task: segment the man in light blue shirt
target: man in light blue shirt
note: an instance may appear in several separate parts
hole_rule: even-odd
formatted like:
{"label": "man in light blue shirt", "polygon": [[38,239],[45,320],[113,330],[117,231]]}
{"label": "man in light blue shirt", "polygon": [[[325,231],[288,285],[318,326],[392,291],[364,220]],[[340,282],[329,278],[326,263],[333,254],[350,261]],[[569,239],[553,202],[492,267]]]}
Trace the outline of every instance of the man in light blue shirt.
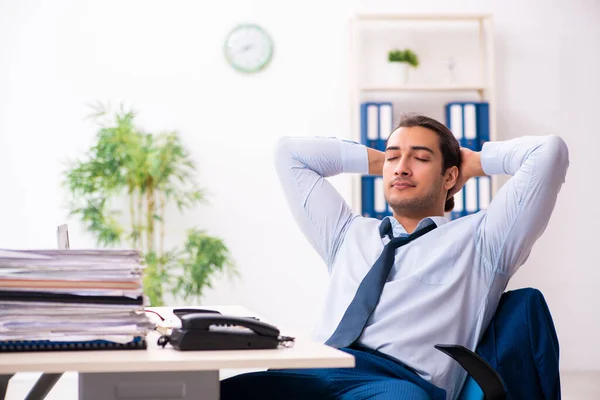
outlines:
{"label": "man in light blue shirt", "polygon": [[[460,147],[452,134],[443,124],[428,117],[411,115],[404,117],[389,139],[384,153],[353,142],[329,138],[281,138],[276,151],[276,167],[291,210],[302,232],[327,265],[330,277],[324,314],[316,330],[316,338],[325,343],[340,324],[360,285],[390,239],[379,231],[382,221],[353,214],[349,206],[326,178],[342,173],[383,175],[384,196],[394,213],[390,220],[394,238],[435,224],[435,229],[396,250],[393,264],[377,303],[355,343],[343,349],[356,356],[356,369],[273,371],[237,376],[222,383],[222,399],[364,399],[456,399],[467,375],[456,362],[434,348],[435,343],[458,344],[474,350],[490,321],[510,278],[527,259],[534,244],[547,226],[569,164],[567,147],[559,136],[529,136],[506,141],[485,143],[480,153]],[[495,195],[487,210],[449,222],[443,214],[453,209],[453,197],[470,178],[507,173],[512,176]]]}

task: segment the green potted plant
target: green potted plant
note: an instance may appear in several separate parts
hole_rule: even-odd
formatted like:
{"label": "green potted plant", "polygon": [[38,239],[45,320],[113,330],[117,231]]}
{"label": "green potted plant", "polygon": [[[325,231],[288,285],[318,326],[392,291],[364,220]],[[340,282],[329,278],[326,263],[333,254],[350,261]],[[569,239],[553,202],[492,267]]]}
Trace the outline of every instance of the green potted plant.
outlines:
{"label": "green potted plant", "polygon": [[70,161],[64,175],[64,184],[68,190],[70,215],[79,219],[87,230],[95,236],[98,247],[120,246],[126,243],[127,247],[140,250],[146,267],[144,273],[144,292],[148,297],[152,306],[164,305],[164,295],[168,290],[177,298],[199,301],[205,288],[210,287],[215,274],[222,272],[237,274],[227,247],[222,240],[194,227],[189,227],[184,233],[185,239],[181,245],[166,249],[165,244],[167,209],[175,209],[181,213],[192,209],[205,201],[205,192],[194,182],[196,168],[188,150],[184,146],[178,133],[174,131],[155,134],[144,131],[135,124],[135,112],[122,109],[111,114],[103,105],[97,105],[92,116],[99,126],[94,142],[82,158]]}
{"label": "green potted plant", "polygon": [[399,71],[395,71],[400,78],[402,83],[405,84],[408,82],[408,69],[410,65],[414,68],[418,67],[419,63],[418,57],[412,50],[408,49],[401,50],[397,49],[388,51],[388,61],[393,65],[398,67]]}

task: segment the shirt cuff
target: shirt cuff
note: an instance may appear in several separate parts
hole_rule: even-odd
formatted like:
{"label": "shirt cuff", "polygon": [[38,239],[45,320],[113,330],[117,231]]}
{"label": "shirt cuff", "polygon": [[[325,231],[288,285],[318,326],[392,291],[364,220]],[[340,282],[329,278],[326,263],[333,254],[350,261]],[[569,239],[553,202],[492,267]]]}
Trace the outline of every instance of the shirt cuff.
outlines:
{"label": "shirt cuff", "polygon": [[342,172],[345,173],[354,173],[367,174],[369,170],[368,165],[368,155],[366,147],[364,145],[354,142],[342,140],[341,143]]}
{"label": "shirt cuff", "polygon": [[503,160],[501,148],[503,143],[501,142],[485,142],[482,147],[480,155],[482,169],[486,175],[495,175],[506,174],[506,173],[503,167]]}

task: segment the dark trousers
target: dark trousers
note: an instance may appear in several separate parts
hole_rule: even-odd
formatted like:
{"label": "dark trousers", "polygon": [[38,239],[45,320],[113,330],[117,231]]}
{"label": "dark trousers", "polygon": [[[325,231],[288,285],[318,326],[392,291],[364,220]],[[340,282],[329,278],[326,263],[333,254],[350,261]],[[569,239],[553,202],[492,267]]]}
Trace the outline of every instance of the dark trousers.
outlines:
{"label": "dark trousers", "polygon": [[445,400],[446,392],[423,379],[406,366],[383,354],[369,349],[343,348],[341,350],[353,355],[355,359],[355,368],[309,369],[274,370],[244,374],[225,379],[221,383],[221,400],[357,400],[361,399],[378,400]]}

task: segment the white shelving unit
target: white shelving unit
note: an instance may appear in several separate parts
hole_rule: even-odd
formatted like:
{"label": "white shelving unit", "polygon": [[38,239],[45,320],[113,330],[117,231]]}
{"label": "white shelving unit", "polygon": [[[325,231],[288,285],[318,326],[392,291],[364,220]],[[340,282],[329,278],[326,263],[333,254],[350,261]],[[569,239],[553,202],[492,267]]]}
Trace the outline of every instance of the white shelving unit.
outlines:
{"label": "white shelving unit", "polygon": [[438,85],[416,84],[405,84],[407,85],[373,87],[369,86],[360,88],[360,91],[365,92],[390,92],[413,91],[438,91],[442,92],[453,91],[477,91],[483,98],[485,90],[489,90],[487,86],[477,85]]}
{"label": "white shelving unit", "polygon": [[[490,140],[497,140],[494,67],[494,40],[492,16],[488,14],[366,14],[355,16],[350,23],[350,97],[352,138],[360,142],[360,103],[369,100],[380,99],[394,103],[401,98],[406,102],[407,96],[418,96],[421,104],[428,103],[439,108],[441,115],[445,103],[454,99],[448,96],[462,96],[473,100],[489,102],[490,122]],[[438,41],[448,44],[453,32],[457,32],[458,28],[463,36],[469,34],[470,39],[453,45],[458,53],[466,52],[467,42],[471,53],[469,59],[457,59],[457,66],[467,66],[469,71],[463,78],[451,83],[444,82],[440,75],[440,69],[431,68],[415,82],[410,82],[404,85],[396,83],[381,81],[378,77],[383,74],[371,71],[370,80],[365,71],[369,71],[369,63],[375,63],[381,72],[387,63],[387,51],[402,44],[416,52],[421,61],[417,71],[431,66],[435,63],[426,64],[447,49],[431,51],[428,59],[421,59],[421,54],[426,52],[421,45],[434,44]],[[352,205],[356,213],[361,213],[360,176],[352,180]],[[497,192],[497,182],[492,178],[492,194]],[[395,29],[405,33],[398,35],[393,33]],[[418,41],[419,35],[424,35],[425,39]],[[439,57],[435,64],[439,67],[440,63]],[[398,122],[395,114],[394,125]],[[379,33],[380,39],[376,38]]]}

